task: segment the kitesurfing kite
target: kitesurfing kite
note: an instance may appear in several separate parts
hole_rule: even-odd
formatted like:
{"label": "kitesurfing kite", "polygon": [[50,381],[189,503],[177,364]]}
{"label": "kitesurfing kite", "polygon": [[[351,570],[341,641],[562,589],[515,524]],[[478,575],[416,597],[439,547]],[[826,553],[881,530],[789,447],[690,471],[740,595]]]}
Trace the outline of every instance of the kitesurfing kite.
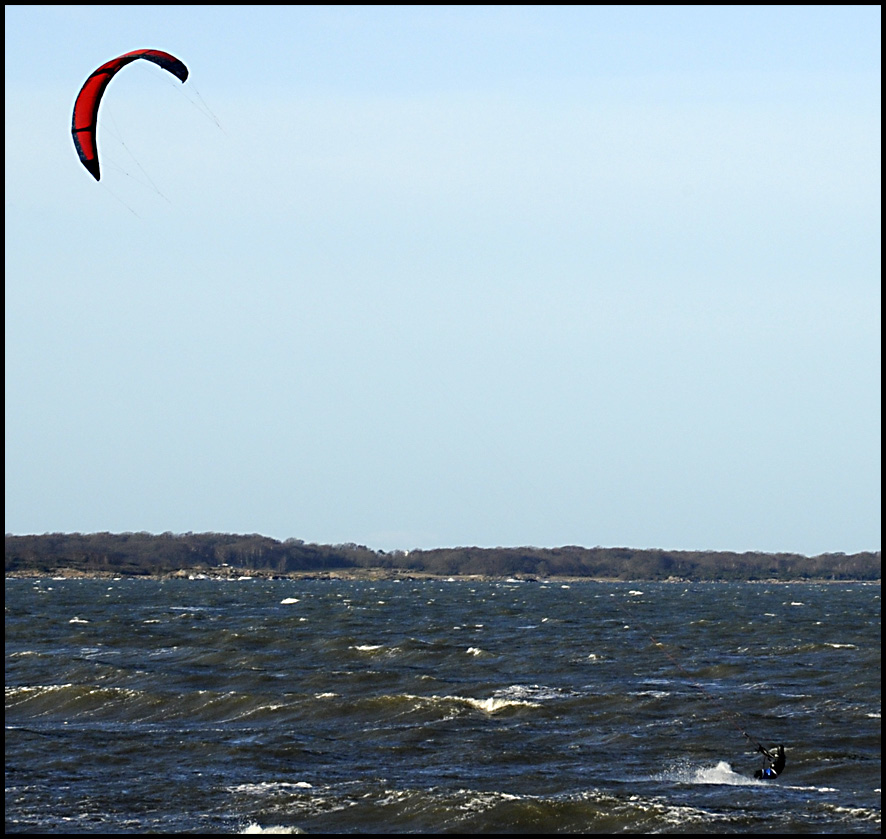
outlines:
{"label": "kitesurfing kite", "polygon": [[183,83],[188,79],[188,69],[180,60],[163,51],[148,49],[139,49],[122,55],[98,67],[85,81],[75,101],[73,112],[72,129],[73,141],[81,162],[97,181],[101,178],[96,137],[99,106],[106,87],[119,70],[135,60],[144,59],[154,63],[175,76]]}

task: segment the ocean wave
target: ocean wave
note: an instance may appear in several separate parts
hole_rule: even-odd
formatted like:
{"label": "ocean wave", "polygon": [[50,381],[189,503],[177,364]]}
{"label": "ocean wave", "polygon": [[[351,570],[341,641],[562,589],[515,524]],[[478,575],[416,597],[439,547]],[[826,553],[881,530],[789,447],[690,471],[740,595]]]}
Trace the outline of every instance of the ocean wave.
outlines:
{"label": "ocean wave", "polygon": [[234,793],[241,793],[255,795],[265,795],[282,791],[289,791],[296,790],[300,791],[313,789],[313,785],[307,782],[302,781],[298,782],[284,782],[277,781],[273,782],[244,783],[229,787],[228,791]]}
{"label": "ocean wave", "polygon": [[486,714],[493,715],[509,709],[528,708],[538,707],[540,703],[525,699],[499,695],[483,698],[455,695],[447,696],[433,695],[425,697],[407,694],[396,698],[397,701],[404,700],[425,708],[435,708],[445,711],[468,708],[481,711]]}
{"label": "ocean wave", "polygon": [[450,697],[452,701],[464,703],[471,707],[476,708],[488,714],[495,714],[506,709],[522,707],[538,707],[539,703],[531,701],[493,696],[485,699],[478,699],[467,697]]}

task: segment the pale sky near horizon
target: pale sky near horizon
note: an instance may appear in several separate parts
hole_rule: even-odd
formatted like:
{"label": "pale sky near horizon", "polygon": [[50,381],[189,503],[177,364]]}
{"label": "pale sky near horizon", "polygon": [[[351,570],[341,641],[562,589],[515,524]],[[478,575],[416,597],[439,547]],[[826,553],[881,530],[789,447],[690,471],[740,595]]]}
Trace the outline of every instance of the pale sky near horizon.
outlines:
{"label": "pale sky near horizon", "polygon": [[[881,548],[880,6],[6,6],[6,531],[19,534],[61,531],[237,532],[386,549],[452,546],[610,546],[846,553]],[[73,98],[93,68],[140,46],[170,51],[191,70],[185,85],[146,61],[127,66],[109,85],[99,116],[100,183],[77,160],[70,133]]]}

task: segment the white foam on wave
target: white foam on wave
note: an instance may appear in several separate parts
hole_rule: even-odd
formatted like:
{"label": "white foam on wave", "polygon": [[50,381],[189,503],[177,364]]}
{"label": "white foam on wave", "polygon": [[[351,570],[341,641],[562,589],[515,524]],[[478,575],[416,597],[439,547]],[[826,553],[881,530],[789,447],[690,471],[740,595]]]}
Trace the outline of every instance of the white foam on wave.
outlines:
{"label": "white foam on wave", "polygon": [[534,707],[537,703],[495,697],[494,696],[483,700],[466,697],[452,697],[461,701],[488,714],[494,714],[504,709],[518,707]]}
{"label": "white foam on wave", "polygon": [[229,791],[235,793],[261,795],[283,791],[300,790],[312,789],[313,785],[307,782],[302,781],[296,782],[284,782],[268,782],[246,783],[235,785],[227,788]]}
{"label": "white foam on wave", "polygon": [[5,694],[7,699],[19,696],[40,693],[46,693],[66,690],[74,687],[74,683],[62,683],[64,684],[46,685],[5,686]]}
{"label": "white foam on wave", "polygon": [[494,695],[497,697],[520,701],[537,706],[540,702],[560,699],[574,695],[572,692],[559,688],[535,684],[515,684],[505,688],[496,690]]}
{"label": "white foam on wave", "polygon": [[299,834],[306,833],[302,829],[292,826],[286,826],[278,825],[263,827],[256,823],[250,823],[238,832],[241,834]]}
{"label": "white foam on wave", "polygon": [[441,708],[456,709],[456,713],[460,713],[457,709],[467,707],[492,715],[508,709],[523,708],[534,708],[539,707],[539,702],[498,694],[482,699],[473,697],[456,695],[444,696],[439,695],[421,696],[410,694],[402,694],[396,697],[390,697],[415,703],[415,708],[439,706]]}
{"label": "white foam on wave", "polygon": [[854,820],[861,820],[875,822],[879,824],[881,816],[879,810],[864,808],[841,806],[834,806],[833,808],[835,813],[847,816]]}
{"label": "white foam on wave", "polygon": [[522,800],[520,796],[504,792],[492,791],[480,791],[465,789],[460,789],[456,795],[463,797],[462,802],[456,806],[459,810],[471,812],[482,812],[490,809],[498,805],[502,802],[510,802]]}

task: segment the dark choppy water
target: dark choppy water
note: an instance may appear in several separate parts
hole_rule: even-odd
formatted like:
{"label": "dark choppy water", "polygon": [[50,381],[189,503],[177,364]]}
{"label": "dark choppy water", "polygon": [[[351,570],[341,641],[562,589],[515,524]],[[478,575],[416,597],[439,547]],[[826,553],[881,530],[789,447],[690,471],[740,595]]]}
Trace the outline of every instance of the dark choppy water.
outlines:
{"label": "dark choppy water", "polygon": [[[873,585],[653,584],[454,582],[47,580],[6,581],[6,832],[308,832],[875,833],[880,831],[880,587]],[[788,769],[775,783],[750,778],[760,763],[741,727],[755,739],[787,745]]]}

